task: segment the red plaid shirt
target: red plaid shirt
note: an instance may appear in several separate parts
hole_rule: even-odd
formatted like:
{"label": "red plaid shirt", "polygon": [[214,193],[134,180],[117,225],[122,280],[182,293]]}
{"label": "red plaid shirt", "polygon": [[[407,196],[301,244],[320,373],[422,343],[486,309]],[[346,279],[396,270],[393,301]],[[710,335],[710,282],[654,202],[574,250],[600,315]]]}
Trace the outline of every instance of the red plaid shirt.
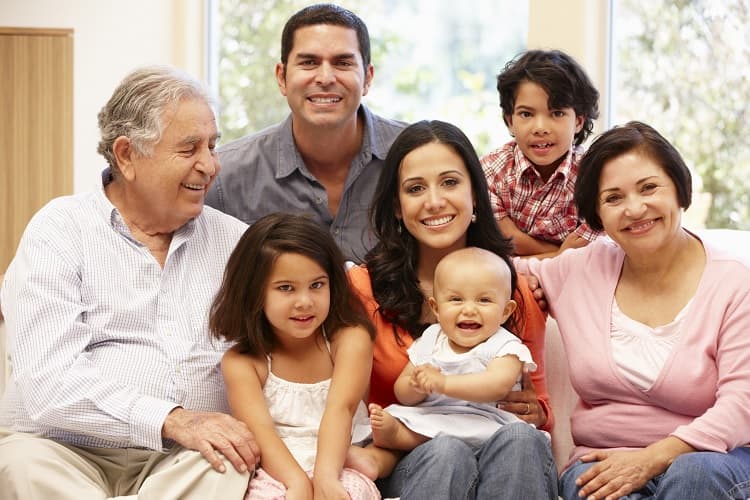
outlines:
{"label": "red plaid shirt", "polygon": [[509,217],[520,230],[532,237],[560,245],[567,236],[574,232],[590,242],[600,234],[579,219],[574,200],[574,187],[580,159],[583,153],[583,147],[572,147],[569,153],[545,184],[530,161],[525,157],[515,141],[511,141],[500,148],[489,153],[480,159],[489,186],[490,200],[496,220]]}

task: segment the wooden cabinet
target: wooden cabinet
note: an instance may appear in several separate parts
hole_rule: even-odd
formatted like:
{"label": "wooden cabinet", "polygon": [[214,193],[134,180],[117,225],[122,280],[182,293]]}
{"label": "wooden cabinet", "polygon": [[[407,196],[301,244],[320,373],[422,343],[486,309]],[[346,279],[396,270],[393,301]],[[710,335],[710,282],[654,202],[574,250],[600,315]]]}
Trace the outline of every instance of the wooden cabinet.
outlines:
{"label": "wooden cabinet", "polygon": [[73,29],[0,28],[0,275],[4,272],[13,256],[22,233],[31,216],[48,201],[56,196],[73,193]]}

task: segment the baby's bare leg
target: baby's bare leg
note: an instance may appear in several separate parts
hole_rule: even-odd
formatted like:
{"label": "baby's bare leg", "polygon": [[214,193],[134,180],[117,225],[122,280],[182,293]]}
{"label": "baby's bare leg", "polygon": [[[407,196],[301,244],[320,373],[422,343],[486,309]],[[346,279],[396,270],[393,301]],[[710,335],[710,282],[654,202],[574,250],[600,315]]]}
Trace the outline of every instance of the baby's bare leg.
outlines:
{"label": "baby's bare leg", "polygon": [[409,451],[430,439],[429,438],[412,431],[402,423],[387,412],[380,406],[376,404],[370,404],[368,408],[370,412],[370,419],[373,436],[373,442],[377,447],[399,450]]}

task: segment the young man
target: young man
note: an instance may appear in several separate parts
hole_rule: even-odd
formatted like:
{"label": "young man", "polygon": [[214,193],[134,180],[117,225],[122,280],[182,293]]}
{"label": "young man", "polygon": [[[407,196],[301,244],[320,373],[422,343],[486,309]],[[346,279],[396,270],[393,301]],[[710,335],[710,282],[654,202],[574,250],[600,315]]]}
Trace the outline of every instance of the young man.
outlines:
{"label": "young man", "polygon": [[281,61],[276,66],[276,76],[281,93],[287,98],[291,113],[285,121],[226,145],[218,150],[222,170],[207,196],[206,203],[251,224],[264,215],[279,211],[308,214],[328,227],[347,259],[359,262],[375,242],[368,228],[368,210],[386,152],[405,124],[373,115],[360,101],[369,89],[374,72],[370,59],[369,33],[363,21],[350,11],[331,4],[318,4],[301,9],[288,20],[282,32]]}

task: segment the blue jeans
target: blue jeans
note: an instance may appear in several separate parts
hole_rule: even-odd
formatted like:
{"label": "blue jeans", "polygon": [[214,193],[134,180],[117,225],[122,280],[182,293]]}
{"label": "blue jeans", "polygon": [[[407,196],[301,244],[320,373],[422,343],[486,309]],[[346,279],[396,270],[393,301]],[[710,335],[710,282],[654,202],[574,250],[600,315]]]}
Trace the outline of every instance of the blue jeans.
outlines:
{"label": "blue jeans", "polygon": [[[654,477],[642,489],[621,498],[629,500],[653,499],[658,500],[733,500],[750,498],[750,448],[737,448],[726,454],[714,452],[694,452],[679,456],[664,473]],[[563,473],[560,479],[560,490],[564,500],[580,500],[578,493],[579,489],[575,484],[576,479],[596,462],[585,463],[577,461]]]}
{"label": "blue jeans", "polygon": [[377,484],[384,497],[400,496],[402,500],[437,500],[441,499],[456,500],[490,499],[525,500],[557,500],[557,474],[549,439],[531,426],[524,423],[514,423],[501,427],[480,449],[475,450],[457,438],[442,435],[432,439],[414,449],[400,460],[390,477],[379,480]]}

